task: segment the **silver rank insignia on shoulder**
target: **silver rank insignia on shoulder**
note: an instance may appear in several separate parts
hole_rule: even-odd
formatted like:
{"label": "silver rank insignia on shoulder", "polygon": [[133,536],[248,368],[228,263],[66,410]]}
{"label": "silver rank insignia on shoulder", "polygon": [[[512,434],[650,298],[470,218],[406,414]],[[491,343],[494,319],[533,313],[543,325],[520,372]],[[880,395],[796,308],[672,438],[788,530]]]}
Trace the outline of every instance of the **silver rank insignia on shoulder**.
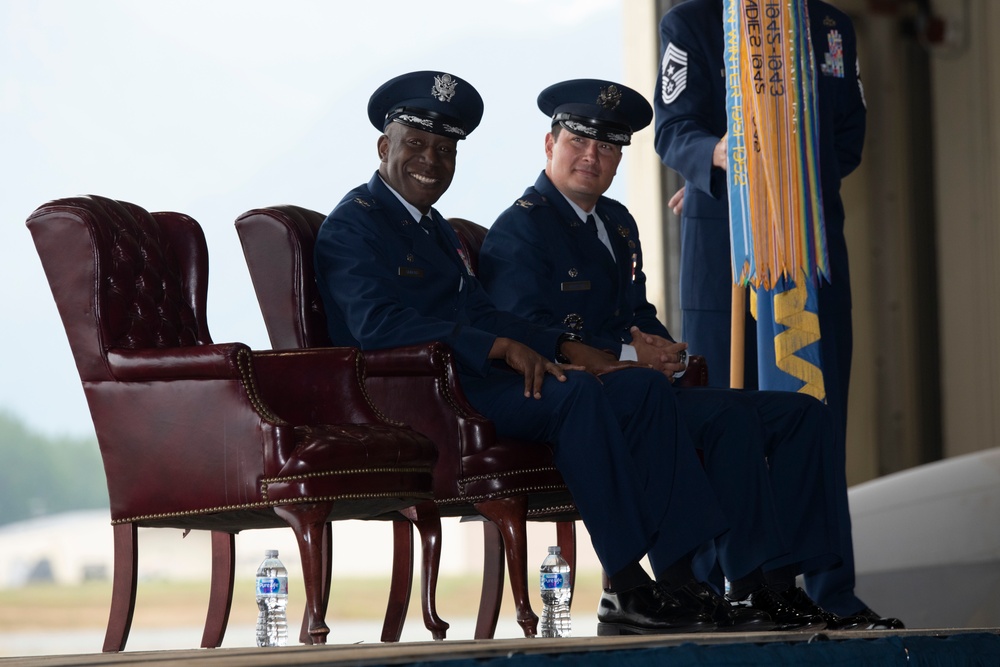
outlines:
{"label": "silver rank insignia on shoulder", "polygon": [[442,102],[449,102],[455,94],[457,85],[457,81],[449,74],[443,73],[435,77],[435,82],[430,94],[438,100]]}
{"label": "silver rank insignia on shoulder", "polygon": [[688,60],[688,53],[671,42],[667,46],[664,52],[661,64],[661,93],[664,104],[670,104],[677,99],[686,87]]}
{"label": "silver rank insignia on shoulder", "polygon": [[533,207],[534,203],[522,198],[515,201],[515,205],[525,209],[529,209]]}
{"label": "silver rank insignia on shoulder", "polygon": [[370,208],[371,202],[365,198],[359,197],[355,197],[353,201],[357,204],[365,208]]}

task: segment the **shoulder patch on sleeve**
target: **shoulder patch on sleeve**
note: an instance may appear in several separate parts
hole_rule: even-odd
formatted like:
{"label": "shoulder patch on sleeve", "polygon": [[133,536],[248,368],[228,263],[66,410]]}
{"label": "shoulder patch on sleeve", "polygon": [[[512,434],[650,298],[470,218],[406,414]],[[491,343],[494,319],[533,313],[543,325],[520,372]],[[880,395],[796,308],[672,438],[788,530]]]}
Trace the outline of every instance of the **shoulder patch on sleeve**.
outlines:
{"label": "shoulder patch on sleeve", "polygon": [[661,63],[661,94],[663,103],[668,105],[675,101],[686,87],[688,60],[688,53],[670,41],[664,51]]}

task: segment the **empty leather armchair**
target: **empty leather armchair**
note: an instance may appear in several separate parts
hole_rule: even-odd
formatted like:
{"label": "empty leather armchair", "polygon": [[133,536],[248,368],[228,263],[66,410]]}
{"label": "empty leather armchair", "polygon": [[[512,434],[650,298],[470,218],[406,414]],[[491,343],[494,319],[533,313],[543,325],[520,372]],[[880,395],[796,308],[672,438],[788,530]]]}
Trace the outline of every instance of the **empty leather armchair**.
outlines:
{"label": "empty leather armchair", "polygon": [[[429,436],[438,446],[439,456],[434,473],[434,499],[443,516],[485,516],[484,533],[486,540],[483,592],[475,638],[492,638],[497,621],[503,583],[503,557],[505,553],[519,622],[528,637],[537,633],[537,619],[528,602],[525,521],[529,519],[559,521],[559,543],[567,560],[575,566],[574,504],[558,470],[554,467],[551,450],[543,444],[498,437],[493,423],[478,414],[465,398],[458,381],[450,350],[440,342],[364,353],[368,370],[366,385],[376,405],[392,417]],[[249,211],[236,219],[237,228],[273,348],[330,346],[326,317],[315,281],[313,253],[317,231],[326,216],[298,206],[277,206]],[[397,539],[408,539],[399,527]]]}
{"label": "empty leather armchair", "polygon": [[384,416],[370,401],[364,387],[365,360],[355,348],[255,352],[241,343],[213,344],[206,321],[208,258],[204,236],[196,220],[179,213],[150,213],[132,204],[95,196],[55,200],[38,208],[27,220],[67,334],[90,408],[105,468],[115,543],[113,595],[104,651],[120,651],[125,647],[135,606],[138,526],[211,530],[213,551],[211,594],[202,647],[219,646],[225,633],[233,591],[235,534],[243,529],[291,526],[298,538],[306,595],[306,641],[325,644],[332,519],[391,518],[430,497],[435,447],[426,437]]}

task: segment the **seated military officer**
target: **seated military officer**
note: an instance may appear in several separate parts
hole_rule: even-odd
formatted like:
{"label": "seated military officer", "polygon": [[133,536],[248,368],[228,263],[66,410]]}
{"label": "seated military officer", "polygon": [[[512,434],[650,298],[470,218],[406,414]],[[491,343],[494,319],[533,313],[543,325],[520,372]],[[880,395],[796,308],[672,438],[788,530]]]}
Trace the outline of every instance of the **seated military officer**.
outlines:
{"label": "seated military officer", "polygon": [[[499,216],[486,237],[480,257],[480,278],[497,306],[542,326],[558,327],[581,336],[584,342],[624,360],[634,360],[663,372],[665,379],[682,370],[686,344],[674,341],[646,298],[642,249],[636,222],[624,205],[605,197],[632,134],[650,124],[653,113],[649,103],[636,91],[611,81],[573,80],[550,86],[538,96],[538,106],[550,121],[551,130],[545,137],[546,168],[516,202]],[[731,529],[714,541],[720,567],[731,583],[731,606],[765,612],[782,630],[825,625],[834,630],[867,626],[866,618],[840,617],[818,608],[794,582],[797,574],[838,562],[838,526],[834,476],[845,472],[834,460],[832,417],[827,407],[810,396],[785,392],[739,392],[725,389],[697,388],[674,390],[681,416],[703,454],[706,470]],[[717,600],[716,618],[724,618],[726,605]],[[684,588],[670,591],[683,596]]]}
{"label": "seated military officer", "polygon": [[[617,360],[584,344],[560,327],[542,327],[496,309],[457,252],[460,242],[433,205],[449,187],[455,170],[457,145],[478,126],[484,107],[480,96],[468,82],[450,74],[424,71],[402,75],[382,85],[369,99],[369,119],[381,135],[377,141],[378,169],[368,182],[348,192],[328,216],[318,234],[315,257],[317,278],[333,343],[370,350],[441,340],[451,346],[458,364],[461,384],[470,402],[506,436],[551,443],[555,461],[571,491],[604,569],[611,575],[611,589],[604,594],[598,616],[601,634],[697,631],[717,628],[699,599],[670,595],[663,584],[690,579],[690,557],[698,546],[726,531],[727,525],[683,423],[668,378],[662,372]],[[639,561],[648,555],[656,580],[651,579]],[[549,360],[560,354],[573,364],[563,367]]]}

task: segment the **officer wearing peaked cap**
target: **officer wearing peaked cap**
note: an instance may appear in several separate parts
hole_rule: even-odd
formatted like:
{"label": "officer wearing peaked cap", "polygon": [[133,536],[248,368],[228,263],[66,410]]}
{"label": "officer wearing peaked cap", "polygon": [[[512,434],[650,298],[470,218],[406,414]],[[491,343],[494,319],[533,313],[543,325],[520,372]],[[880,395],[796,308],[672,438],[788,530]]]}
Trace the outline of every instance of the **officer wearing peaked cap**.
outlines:
{"label": "officer wearing peaked cap", "polygon": [[632,134],[646,127],[653,119],[653,109],[642,95],[628,87],[611,82],[595,79],[578,79],[558,83],[548,87],[539,94],[537,102],[540,110],[552,119],[553,125],[557,124],[577,135],[621,146],[630,145]]}
{"label": "officer wearing peaked cap", "polygon": [[[606,572],[639,571],[638,592],[627,616],[634,632],[697,631],[716,627],[709,616],[663,594],[643,571],[640,561],[648,553],[660,563],[672,563],[727,528],[678,412],[669,382],[659,372],[613,361],[558,328],[538,326],[496,308],[456,252],[457,238],[433,206],[452,180],[457,140],[477,127],[483,104],[471,85],[449,73],[417,72],[390,81],[373,94],[368,112],[373,125],[383,132],[378,141],[379,169],[369,182],[350,191],[327,217],[318,234],[315,253],[316,274],[333,343],[371,350],[441,341],[451,346],[464,392],[472,406],[495,423],[499,435],[551,444],[554,460],[569,488]],[[561,354],[592,372],[564,369],[550,360]],[[665,477],[651,471],[674,471]]]}
{"label": "officer wearing peaked cap", "polygon": [[[646,297],[642,250],[637,223],[625,206],[605,196],[632,134],[650,124],[653,109],[639,93],[608,81],[578,80],[553,85],[539,94],[538,107],[550,119],[551,131],[545,139],[546,166],[533,185],[490,227],[480,255],[480,277],[497,306],[544,326],[562,326],[617,359],[632,359],[657,369],[667,377],[684,369],[677,356],[686,346],[673,340]],[[674,391],[681,415],[704,458],[706,471],[731,529],[713,542],[722,569],[740,598],[753,593],[752,603],[729,604],[696,579],[706,577],[705,569],[666,567],[650,557],[658,578],[674,596],[702,601],[719,626],[734,630],[822,628],[825,619],[784,602],[775,589],[792,586],[797,573],[837,561],[837,508],[829,500],[833,487],[826,463],[833,453],[832,416],[826,407],[811,397],[780,392],[737,392],[723,389],[679,388]],[[606,592],[601,598],[599,632],[621,626],[621,610],[630,604],[629,593]]]}
{"label": "officer wearing peaked cap", "polygon": [[464,139],[480,124],[484,107],[482,97],[470,84],[451,74],[429,71],[422,71],[397,76],[379,87],[371,97],[368,106],[369,119],[375,128],[382,131],[393,122],[458,140]]}

